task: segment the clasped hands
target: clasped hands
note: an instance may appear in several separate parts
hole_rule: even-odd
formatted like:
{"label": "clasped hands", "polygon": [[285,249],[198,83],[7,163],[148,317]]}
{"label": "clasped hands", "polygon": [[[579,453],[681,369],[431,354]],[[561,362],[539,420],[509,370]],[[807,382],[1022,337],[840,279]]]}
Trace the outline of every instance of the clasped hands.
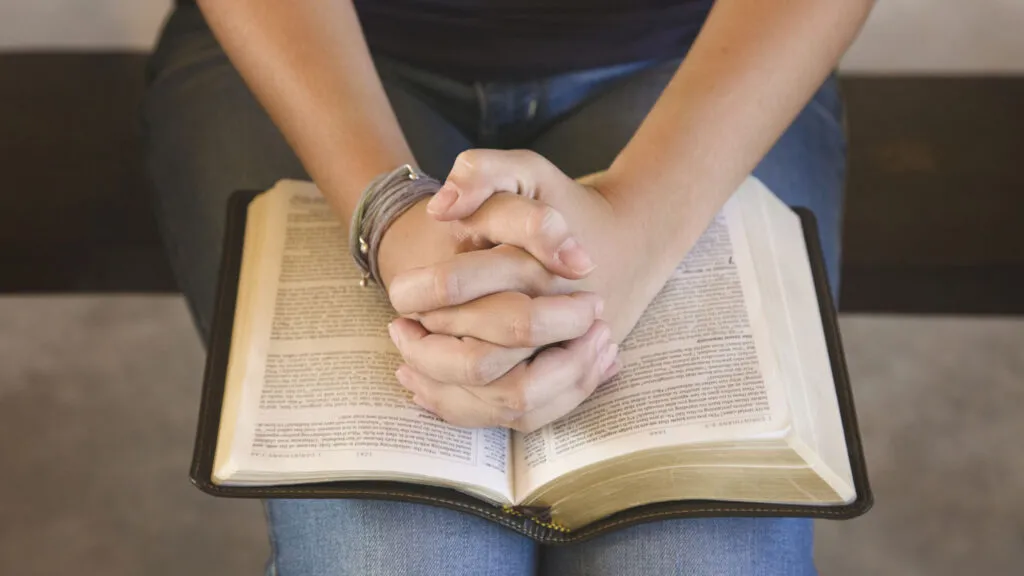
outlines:
{"label": "clasped hands", "polygon": [[586,182],[573,180],[541,156],[529,151],[470,150],[460,155],[441,190],[433,198],[415,205],[389,228],[380,246],[379,262],[392,305],[401,316],[389,324],[389,332],[404,361],[395,376],[414,395],[414,402],[452,424],[469,427],[501,426],[531,432],[569,412],[620,369],[617,343],[629,332],[660,287],[645,281],[645,258],[623,210],[600,189],[599,176]]}

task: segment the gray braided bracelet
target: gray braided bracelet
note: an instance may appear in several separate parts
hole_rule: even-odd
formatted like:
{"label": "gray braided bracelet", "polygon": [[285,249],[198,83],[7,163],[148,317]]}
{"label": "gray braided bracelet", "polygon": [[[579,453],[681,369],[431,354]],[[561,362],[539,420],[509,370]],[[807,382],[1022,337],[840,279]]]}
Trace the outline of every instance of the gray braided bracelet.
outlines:
{"label": "gray braided bracelet", "polygon": [[441,186],[439,181],[406,164],[390,172],[375,178],[363,192],[353,216],[349,231],[349,247],[353,258],[364,273],[360,285],[365,287],[370,278],[379,286],[383,288],[377,257],[381,241],[388,228],[405,212],[419,201],[436,193]]}

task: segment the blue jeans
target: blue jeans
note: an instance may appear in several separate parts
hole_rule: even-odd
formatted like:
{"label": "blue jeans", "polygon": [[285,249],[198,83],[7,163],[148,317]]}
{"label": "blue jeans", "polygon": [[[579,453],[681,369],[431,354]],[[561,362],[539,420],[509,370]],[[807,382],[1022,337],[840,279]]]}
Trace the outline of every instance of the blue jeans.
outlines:
{"label": "blue jeans", "polygon": [[[323,574],[598,574],[814,574],[811,521],[803,519],[739,518],[672,520],[635,526],[572,546],[546,547],[477,517],[423,505],[363,500],[271,500],[265,503],[273,552],[267,572],[284,576]],[[307,178],[303,167],[228,62],[195,8],[179,8],[169,21],[150,64],[149,87],[144,109],[147,172],[154,190],[158,217],[173,268],[204,338],[209,332],[227,197],[237,189],[267,189],[279,178]],[[679,64],[675,61],[634,63],[523,82],[461,83],[384,58],[375,59],[392,106],[421,167],[442,178],[459,152],[470,147],[530,148],[546,156],[569,175],[578,176],[606,168],[633,133]],[[839,243],[845,158],[841,102],[834,79],[828,80],[754,172],[787,203],[810,207],[816,213],[833,291],[838,285]]]}

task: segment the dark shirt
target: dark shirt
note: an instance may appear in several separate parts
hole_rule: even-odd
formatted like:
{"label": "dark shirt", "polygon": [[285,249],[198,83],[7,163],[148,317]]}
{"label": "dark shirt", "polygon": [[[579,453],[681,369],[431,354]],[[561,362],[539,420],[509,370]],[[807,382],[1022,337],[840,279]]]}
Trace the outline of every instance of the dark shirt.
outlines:
{"label": "dark shirt", "polygon": [[683,54],[698,32],[713,0],[355,0],[364,33],[371,50],[453,77],[468,80],[512,80],[635,61],[668,58]]}

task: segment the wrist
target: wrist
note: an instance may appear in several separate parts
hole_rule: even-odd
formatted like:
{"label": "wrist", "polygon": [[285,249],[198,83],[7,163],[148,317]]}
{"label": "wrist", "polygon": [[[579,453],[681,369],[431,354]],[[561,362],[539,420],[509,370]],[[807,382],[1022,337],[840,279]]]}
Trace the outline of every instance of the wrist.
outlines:
{"label": "wrist", "polygon": [[459,250],[459,243],[457,235],[452,233],[452,223],[439,221],[428,214],[426,207],[431,198],[427,197],[417,202],[400,216],[385,230],[377,252],[378,265],[383,283],[382,288],[387,289],[396,275],[406,271],[452,258]]}
{"label": "wrist", "polygon": [[348,242],[350,253],[364,273],[364,283],[371,279],[384,288],[386,284],[381,274],[379,254],[383,239],[388,230],[411,208],[430,199],[440,186],[438,181],[420,172],[406,164],[374,179],[363,192],[353,214],[349,229]]}
{"label": "wrist", "polygon": [[334,166],[315,174],[310,173],[314,181],[338,218],[348,227],[352,221],[352,217],[359,204],[363,193],[376,178],[406,163],[396,163],[390,160],[382,160],[377,162],[359,164],[350,172],[339,170]]}
{"label": "wrist", "polygon": [[394,221],[385,231],[381,240],[377,256],[379,269],[386,288],[395,275],[412,267],[409,262],[411,254],[410,246],[415,246],[415,240],[422,225],[422,214],[426,214],[426,204],[430,199],[424,199],[413,206]]}
{"label": "wrist", "polygon": [[679,264],[699,238],[719,208],[714,207],[694,189],[693,182],[679,183],[657,181],[649,176],[634,174],[622,167],[614,165],[592,184],[598,189],[615,211],[619,226],[631,236],[630,242],[636,253],[643,254],[649,266],[662,272],[666,279]]}
{"label": "wrist", "polygon": [[603,197],[614,216],[616,232],[615,244],[644,260],[659,256],[666,244],[660,234],[650,228],[654,217],[665,211],[665,207],[642,201],[646,191],[634,180],[622,177],[610,171],[605,171],[591,178],[589,185]]}

